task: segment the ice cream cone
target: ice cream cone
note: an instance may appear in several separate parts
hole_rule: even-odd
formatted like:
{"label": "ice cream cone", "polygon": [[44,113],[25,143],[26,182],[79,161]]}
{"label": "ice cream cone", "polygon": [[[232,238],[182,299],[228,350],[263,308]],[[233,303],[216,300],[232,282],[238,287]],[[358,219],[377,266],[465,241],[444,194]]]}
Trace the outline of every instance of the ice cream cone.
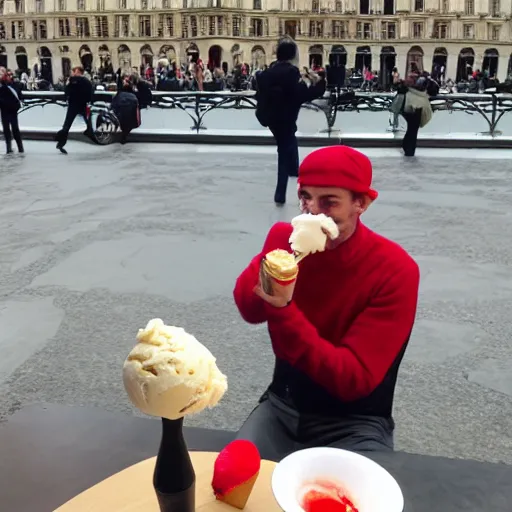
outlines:
{"label": "ice cream cone", "polygon": [[298,267],[295,261],[294,255],[282,249],[277,249],[266,254],[266,255],[262,262],[260,276],[264,291],[267,293],[271,294],[272,287],[270,280],[272,280],[283,286],[289,285],[296,280],[298,272]]}
{"label": "ice cream cone", "polygon": [[237,486],[229,491],[223,495],[217,495],[217,499],[229,505],[238,509],[243,510],[245,507],[250,496],[255,483],[258,477],[259,472],[258,472],[248,480]]}

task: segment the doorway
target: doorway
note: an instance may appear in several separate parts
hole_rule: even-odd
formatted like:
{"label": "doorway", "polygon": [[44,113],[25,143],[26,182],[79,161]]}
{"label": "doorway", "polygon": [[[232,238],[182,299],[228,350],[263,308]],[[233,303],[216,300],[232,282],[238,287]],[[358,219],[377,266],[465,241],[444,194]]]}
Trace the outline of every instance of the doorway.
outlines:
{"label": "doorway", "polygon": [[222,48],[218,45],[214,45],[209,48],[208,55],[208,69],[212,70],[221,66],[222,58]]}
{"label": "doorway", "polygon": [[386,46],[381,50],[380,59],[380,64],[379,81],[381,85],[384,90],[390,90],[393,82],[392,77],[393,70],[396,66],[396,53],[394,47],[390,46]]}

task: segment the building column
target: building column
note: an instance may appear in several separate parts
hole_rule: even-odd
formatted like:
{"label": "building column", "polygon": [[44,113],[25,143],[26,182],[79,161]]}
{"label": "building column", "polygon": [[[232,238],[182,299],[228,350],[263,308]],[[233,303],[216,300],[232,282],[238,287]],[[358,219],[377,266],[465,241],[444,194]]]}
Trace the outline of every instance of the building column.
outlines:
{"label": "building column", "polygon": [[498,71],[497,75],[500,82],[503,82],[507,77],[508,65],[509,59],[509,55],[504,55],[500,54],[498,64]]}
{"label": "building column", "polygon": [[[7,60],[7,64],[8,68],[12,70],[13,72],[17,70],[17,65],[15,53],[15,45],[13,44],[4,45],[6,48]],[[2,41],[3,44],[6,41]]]}
{"label": "building column", "polygon": [[452,53],[448,53],[447,59],[447,63],[445,73],[445,79],[451,79],[454,81],[456,80],[458,60],[460,49],[456,52]]}
{"label": "building column", "polygon": [[407,69],[407,58],[408,48],[398,47],[397,49],[396,62],[396,66],[401,78],[405,78]]}

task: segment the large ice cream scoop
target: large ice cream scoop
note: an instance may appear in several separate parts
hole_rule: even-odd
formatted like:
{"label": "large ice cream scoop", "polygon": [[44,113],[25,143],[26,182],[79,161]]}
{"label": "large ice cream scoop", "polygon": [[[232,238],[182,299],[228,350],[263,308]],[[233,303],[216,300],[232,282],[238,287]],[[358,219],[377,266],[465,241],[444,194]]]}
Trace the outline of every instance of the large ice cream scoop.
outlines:
{"label": "large ice cream scoop", "polygon": [[209,350],[183,328],[165,325],[161,319],[154,319],[149,321],[145,329],[140,329],[137,336],[138,342],[126,359],[123,369],[123,379],[125,388],[133,405],[146,414],[173,420],[181,418],[191,413],[197,413],[208,407],[214,407],[222,397],[227,389],[227,378],[218,369],[215,358]]}
{"label": "large ice cream scoop", "polygon": [[325,250],[328,236],[332,240],[339,236],[339,230],[333,219],[323,214],[314,215],[312,214],[302,214],[292,219],[291,223],[293,230],[289,240],[291,247],[299,261],[307,255]]}

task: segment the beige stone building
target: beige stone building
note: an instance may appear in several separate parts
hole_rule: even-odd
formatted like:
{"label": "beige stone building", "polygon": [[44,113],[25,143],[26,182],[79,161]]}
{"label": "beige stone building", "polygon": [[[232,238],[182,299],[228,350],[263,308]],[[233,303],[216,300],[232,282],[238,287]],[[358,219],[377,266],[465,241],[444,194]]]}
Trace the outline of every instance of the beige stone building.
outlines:
{"label": "beige stone building", "polygon": [[386,76],[395,65],[403,75],[413,61],[422,69],[431,70],[434,64],[445,66],[447,78],[462,78],[470,68],[486,69],[503,80],[510,70],[512,0],[0,0],[0,64],[16,69],[37,69],[54,81],[69,74],[71,66],[81,63],[96,70],[110,61],[114,69],[148,63],[155,65],[158,58],[164,55],[179,62],[186,60],[188,52],[198,51],[204,62],[230,67],[241,61],[260,66],[273,60],[278,37],[288,34],[295,39],[300,49],[301,63],[307,65],[314,61],[322,66],[336,61],[354,69],[368,66]]}

